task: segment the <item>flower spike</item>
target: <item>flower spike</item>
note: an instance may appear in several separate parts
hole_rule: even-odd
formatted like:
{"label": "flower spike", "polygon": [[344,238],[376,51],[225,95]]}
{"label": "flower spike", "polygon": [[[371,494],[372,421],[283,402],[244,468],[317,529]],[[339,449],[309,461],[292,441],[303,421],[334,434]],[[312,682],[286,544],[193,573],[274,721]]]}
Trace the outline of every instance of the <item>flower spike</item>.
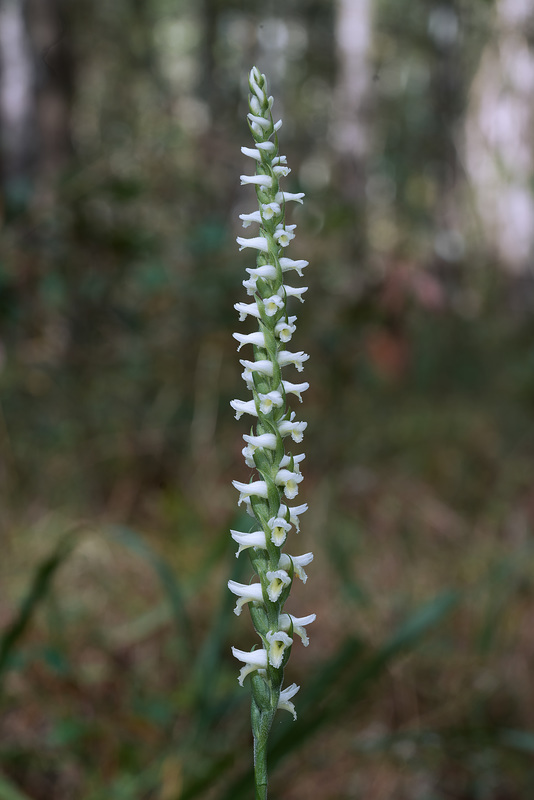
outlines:
{"label": "flower spike", "polygon": [[297,617],[283,611],[295,576],[306,582],[305,568],[313,559],[312,552],[293,557],[281,550],[299,529],[299,516],[307,510],[307,505],[287,506],[297,496],[303,480],[300,468],[304,455],[290,452],[294,443],[300,443],[308,423],[296,420],[287,398],[302,400],[302,393],[310,387],[307,382],[292,383],[284,373],[288,366],[301,373],[309,356],[304,352],[284,349],[296,333],[296,316],[290,312],[296,301],[303,302],[307,287],[293,287],[283,281],[287,273],[301,277],[309,261],[287,257],[295,236],[296,225],[286,222],[286,205],[291,201],[302,204],[304,193],[283,191],[279,183],[291,173],[285,156],[279,154],[277,132],[283,122],[274,122],[271,112],[273,100],[268,94],[265,76],[254,66],[249,75],[249,112],[247,116],[254,147],[241,147],[242,154],[256,167],[255,175],[240,175],[241,185],[252,187],[257,196],[257,208],[238,214],[243,227],[259,226],[251,237],[236,237],[240,249],[256,250],[256,266],[246,268],[249,277],[242,283],[252,301],[234,304],[240,322],[254,326],[255,330],[232,334],[240,349],[246,345],[247,359],[240,360],[243,370],[242,376],[252,396],[249,400],[232,400],[230,404],[238,420],[245,414],[254,425],[243,435],[245,446],[242,450],[246,466],[255,471],[249,482],[232,481],[254,522],[250,533],[231,530],[232,539],[238,546],[237,557],[246,550],[258,580],[247,585],[230,580],[227,586],[237,598],[235,613],[239,616],[244,606],[248,606],[255,629],[261,640],[261,648],[247,652],[232,648],[233,655],[243,663],[238,679],[241,687],[249,674],[252,693],[252,720],[257,798],[266,798],[266,757],[267,739],[277,708],[287,710],[296,718],[295,708],[291,700],[300,688],[294,683],[282,690],[285,665],[289,658],[295,634],[307,646],[309,642],[305,627],[315,621],[315,614]]}

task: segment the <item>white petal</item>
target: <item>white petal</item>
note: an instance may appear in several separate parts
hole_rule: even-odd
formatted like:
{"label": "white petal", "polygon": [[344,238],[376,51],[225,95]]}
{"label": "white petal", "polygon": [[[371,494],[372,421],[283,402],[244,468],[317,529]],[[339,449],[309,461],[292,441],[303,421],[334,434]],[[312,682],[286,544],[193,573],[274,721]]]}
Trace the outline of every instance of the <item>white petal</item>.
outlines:
{"label": "white petal", "polygon": [[291,528],[291,524],[286,520],[280,516],[269,519],[268,526],[271,530],[271,540],[276,546],[280,547],[284,542],[288,532]]}
{"label": "white petal", "polygon": [[268,252],[268,240],[264,237],[253,237],[249,239],[242,237],[237,237],[236,241],[240,246],[240,250],[247,248],[252,248],[264,252]]}
{"label": "white petal", "polygon": [[244,214],[240,214],[239,217],[242,221],[243,228],[249,227],[253,223],[261,223],[262,221],[261,216],[259,211],[255,211],[250,213]]}
{"label": "white petal", "polygon": [[264,334],[258,331],[256,331],[249,334],[242,334],[238,332],[232,334],[233,338],[235,338],[239,343],[238,352],[244,344],[252,344],[265,349],[265,339]]}
{"label": "white petal", "polygon": [[284,257],[279,258],[279,262],[283,272],[293,269],[297,271],[298,275],[302,277],[302,269],[309,265],[309,262],[304,260],[295,260]]}
{"label": "white petal", "polygon": [[240,495],[238,505],[252,496],[267,498],[268,494],[267,485],[265,481],[254,481],[247,484],[233,480],[232,484],[236,490],[240,492]]}
{"label": "white petal", "polygon": [[287,635],[284,631],[279,631],[275,632],[267,632],[266,639],[269,644],[268,658],[269,662],[273,667],[277,668],[281,667],[284,656],[285,650],[292,645],[293,639]]}
{"label": "white petal", "polygon": [[257,125],[264,130],[268,130],[271,126],[271,121],[267,120],[260,116],[248,112],[247,117],[252,123]]}
{"label": "white petal", "polygon": [[296,395],[301,403],[302,401],[301,393],[309,388],[309,383],[306,382],[297,384],[291,383],[287,381],[282,381],[283,386],[286,393],[291,393]]}
{"label": "white petal", "polygon": [[238,600],[234,612],[238,617],[241,613],[243,605],[251,602],[263,602],[263,597],[261,584],[257,583],[246,585],[230,580],[228,583],[228,587],[232,593],[238,597]]}
{"label": "white petal", "polygon": [[312,614],[307,616],[298,618],[290,614],[281,614],[279,618],[279,627],[284,630],[289,630],[292,623],[294,632],[301,638],[302,642],[306,648],[309,644],[309,639],[306,630],[306,626],[312,624],[316,619],[316,614]]}
{"label": "white petal", "polygon": [[256,160],[256,161],[260,161],[261,160],[261,156],[260,152],[256,149],[255,148],[241,147],[241,153],[242,153],[247,156]]}
{"label": "white petal", "polygon": [[304,513],[308,510],[308,505],[304,504],[294,507],[288,508],[286,505],[282,504],[279,509],[279,517],[285,517],[288,511],[290,516],[290,522],[295,526],[297,533],[300,531],[299,516]]}
{"label": "white petal", "polygon": [[307,577],[303,567],[308,565],[313,559],[313,553],[309,552],[300,556],[290,556],[284,553],[280,556],[279,567],[283,569],[288,569],[291,562],[292,562],[295,573],[301,579],[303,583],[306,583]]}
{"label": "white petal", "polygon": [[254,435],[244,434],[243,439],[255,448],[259,447],[274,450],[276,447],[276,435],[268,433],[258,435]]}
{"label": "white petal", "polygon": [[283,366],[291,364],[295,366],[300,373],[303,369],[303,362],[309,359],[309,355],[301,351],[294,353],[284,350],[278,352],[277,359],[280,366]]}
{"label": "white petal", "polygon": [[276,277],[276,269],[273,265],[267,264],[259,267],[253,268],[246,268],[246,270],[251,277],[258,278],[262,278],[268,280],[274,280]]}
{"label": "white petal", "polygon": [[290,323],[284,320],[277,323],[275,327],[275,334],[277,335],[281,342],[286,343],[291,340],[292,336],[296,329],[296,326],[289,324]]}
{"label": "white petal", "polygon": [[255,184],[267,188],[272,188],[272,177],[267,175],[254,175],[250,176],[244,175],[240,175],[240,179],[241,185]]}
{"label": "white petal", "polygon": [[281,203],[290,201],[294,201],[302,204],[303,202],[304,193],[295,193],[283,192],[281,191],[276,194],[275,199],[278,203]]}
{"label": "white petal", "polygon": [[244,321],[246,315],[250,315],[259,318],[260,314],[259,309],[256,302],[248,304],[242,303],[238,303],[234,304],[234,308],[239,312],[239,317],[240,321]]}
{"label": "white petal", "polygon": [[288,574],[284,569],[278,569],[274,571],[268,571],[266,574],[267,579],[270,582],[267,591],[269,598],[272,602],[276,602],[286,586],[290,585],[291,579]]}
{"label": "white petal", "polygon": [[288,297],[296,297],[300,302],[304,302],[304,301],[301,295],[307,291],[309,287],[303,287],[299,288],[291,287],[284,285],[285,292]]}
{"label": "white petal", "polygon": [[238,399],[235,399],[229,402],[235,413],[235,417],[238,421],[242,415],[246,413],[251,415],[257,417],[257,412],[254,400],[246,401],[242,401]]}
{"label": "white petal", "polygon": [[235,658],[241,661],[245,662],[245,666],[240,670],[238,681],[242,687],[245,676],[258,669],[266,669],[268,661],[267,658],[267,651],[264,649],[260,649],[250,652],[241,651],[234,647],[232,647],[232,652]]}
{"label": "white petal", "polygon": [[284,401],[282,395],[278,390],[275,390],[265,394],[259,393],[258,396],[260,400],[260,410],[265,414],[269,413],[273,407],[281,407]]}
{"label": "white petal", "polygon": [[256,547],[264,549],[266,548],[266,539],[264,531],[256,531],[249,533],[244,533],[232,530],[230,532],[233,539],[240,546],[236,554],[237,558],[242,551],[251,547]]}
{"label": "white petal", "polygon": [[240,360],[240,364],[251,371],[255,371],[268,376],[272,376],[273,372],[273,365],[271,361],[264,359],[255,361],[243,360]]}
{"label": "white petal", "polygon": [[280,309],[284,307],[284,301],[280,296],[275,294],[270,297],[263,300],[266,315],[270,317],[274,316]]}
{"label": "white petal", "polygon": [[300,688],[299,686],[294,683],[282,690],[280,694],[278,703],[277,708],[289,711],[293,716],[296,721],[297,717],[294,705],[290,700],[296,695]]}

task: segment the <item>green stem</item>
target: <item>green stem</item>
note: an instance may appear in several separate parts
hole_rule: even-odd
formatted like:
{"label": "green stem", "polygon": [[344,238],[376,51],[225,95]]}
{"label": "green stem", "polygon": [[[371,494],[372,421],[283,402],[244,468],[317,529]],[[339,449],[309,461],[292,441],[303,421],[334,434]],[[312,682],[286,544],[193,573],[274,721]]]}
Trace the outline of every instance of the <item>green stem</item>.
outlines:
{"label": "green stem", "polygon": [[268,777],[267,770],[267,740],[260,741],[260,737],[254,737],[254,767],[255,789],[255,800],[267,800]]}
{"label": "green stem", "polygon": [[254,740],[254,768],[255,790],[255,800],[267,800],[268,779],[267,764],[267,742],[275,711],[271,710],[264,712],[260,712],[253,698],[252,703],[252,713]]}

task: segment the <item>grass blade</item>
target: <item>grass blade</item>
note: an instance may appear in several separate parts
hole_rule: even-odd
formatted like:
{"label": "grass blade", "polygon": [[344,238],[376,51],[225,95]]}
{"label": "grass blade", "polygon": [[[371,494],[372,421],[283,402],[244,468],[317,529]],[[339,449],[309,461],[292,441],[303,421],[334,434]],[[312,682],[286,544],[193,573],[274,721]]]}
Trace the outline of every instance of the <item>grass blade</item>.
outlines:
{"label": "grass blade", "polygon": [[0,800],[30,800],[29,796],[24,793],[9,780],[2,775],[0,775]]}
{"label": "grass blade", "polygon": [[116,541],[147,561],[155,571],[166,594],[173,616],[178,635],[186,646],[183,653],[185,658],[189,657],[192,647],[191,627],[186,609],[185,601],[181,586],[174,571],[168,562],[153,550],[143,537],[130,527],[116,525],[106,529]]}
{"label": "grass blade", "polygon": [[9,667],[10,658],[31,620],[41,601],[46,595],[53,578],[58,569],[70,555],[77,541],[75,533],[71,530],[61,538],[52,553],[44,559],[35,571],[27,593],[20,606],[13,620],[0,637],[0,687],[3,676]]}

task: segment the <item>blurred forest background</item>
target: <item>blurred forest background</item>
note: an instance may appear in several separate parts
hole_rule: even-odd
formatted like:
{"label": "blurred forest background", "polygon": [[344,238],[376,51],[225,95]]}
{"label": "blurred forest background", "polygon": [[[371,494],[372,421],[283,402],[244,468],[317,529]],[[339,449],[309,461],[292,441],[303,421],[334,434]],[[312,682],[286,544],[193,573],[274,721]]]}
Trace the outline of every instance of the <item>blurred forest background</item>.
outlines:
{"label": "blurred forest background", "polygon": [[295,346],[312,354],[305,377],[312,384],[299,411],[308,424],[302,501],[311,505],[293,552],[315,551],[309,583],[292,594],[291,612],[318,615],[307,651],[295,645],[286,676],[300,684],[297,723],[281,712],[273,730],[272,794],[281,800],[530,800],[534,795],[534,486],[534,6],[526,0],[168,0],[0,0],[0,538],[0,800],[235,800],[252,796],[249,692],[238,688],[230,644],[244,649],[255,641],[247,615],[236,621],[227,578],[249,579],[249,567],[236,561],[228,530],[241,524],[230,479],[249,479],[240,453],[245,425],[234,420],[228,401],[244,394],[232,333],[249,255],[237,252],[238,213],[253,210],[254,193],[237,179],[249,167],[239,148],[250,143],[245,117],[248,69],[255,63],[268,75],[277,118],[282,116],[281,147],[293,171],[284,188],[307,193],[306,203],[290,211],[299,232],[289,255],[310,260]]}

